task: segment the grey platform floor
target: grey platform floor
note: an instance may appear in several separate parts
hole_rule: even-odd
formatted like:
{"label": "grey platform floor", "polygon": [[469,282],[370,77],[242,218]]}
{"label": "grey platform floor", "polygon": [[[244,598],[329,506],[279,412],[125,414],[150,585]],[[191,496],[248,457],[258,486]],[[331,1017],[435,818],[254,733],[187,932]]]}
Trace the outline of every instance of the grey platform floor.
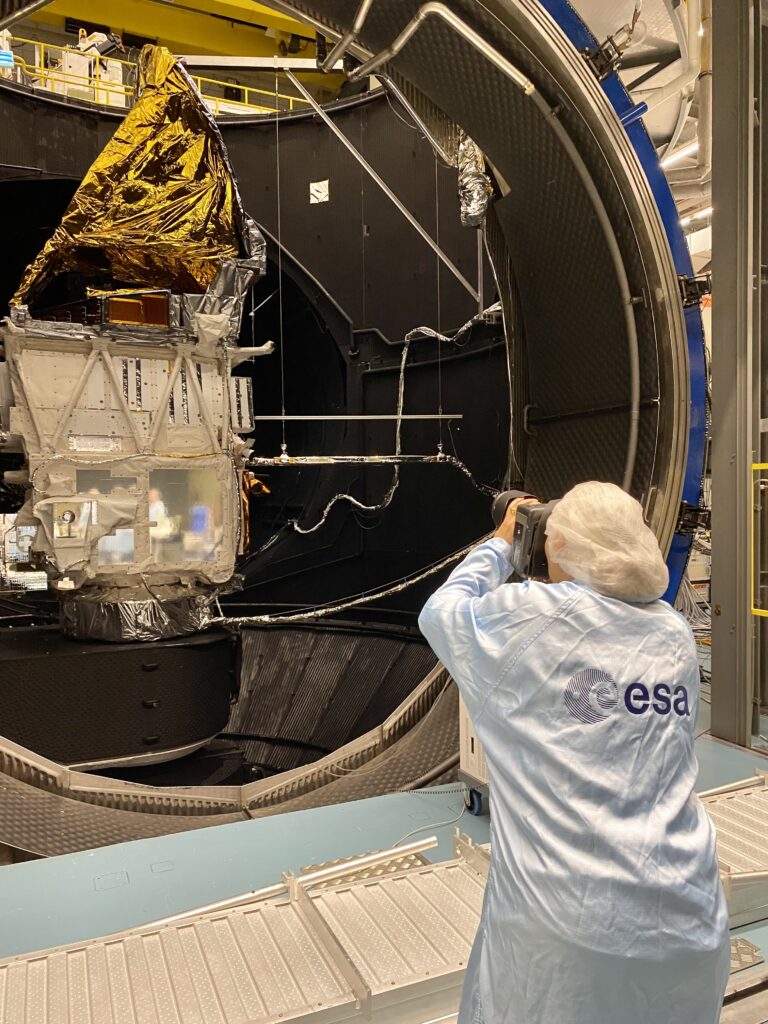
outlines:
{"label": "grey platform floor", "polygon": [[[437,834],[441,844],[424,855],[434,860],[451,859],[454,824],[446,824],[464,811],[463,790],[455,784],[415,793],[401,793],[136,841],[0,868],[0,957],[96,937],[279,882],[281,872],[392,846],[413,830],[420,830],[416,838]],[[462,814],[461,829],[479,842],[489,841],[489,818]]]}
{"label": "grey platform floor", "polygon": [[[450,859],[454,819],[463,813],[463,796],[458,786],[448,786],[412,793],[394,794],[171,835],[160,836],[7,867],[0,870],[0,957],[103,935],[273,883],[283,871],[391,846],[417,828],[420,836],[436,833],[441,844],[427,855],[433,860]],[[700,768],[698,788],[704,790],[752,775],[756,767],[768,767],[766,756],[726,745],[706,735],[695,741]],[[482,843],[489,840],[489,818],[464,815],[460,818],[460,829]],[[738,932],[759,945],[768,960],[768,923]]]}

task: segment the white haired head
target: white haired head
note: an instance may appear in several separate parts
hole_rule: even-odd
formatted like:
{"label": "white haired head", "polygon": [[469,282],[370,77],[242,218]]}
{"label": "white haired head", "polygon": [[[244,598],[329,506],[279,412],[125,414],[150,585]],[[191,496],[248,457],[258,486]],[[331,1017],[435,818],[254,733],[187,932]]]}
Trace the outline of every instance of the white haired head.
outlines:
{"label": "white haired head", "polygon": [[669,574],[655,535],[645,523],[641,504],[615,484],[593,481],[580,484],[571,489],[553,509],[546,526],[549,556],[573,579],[604,595],[635,603],[648,603],[661,597],[668,590]]}

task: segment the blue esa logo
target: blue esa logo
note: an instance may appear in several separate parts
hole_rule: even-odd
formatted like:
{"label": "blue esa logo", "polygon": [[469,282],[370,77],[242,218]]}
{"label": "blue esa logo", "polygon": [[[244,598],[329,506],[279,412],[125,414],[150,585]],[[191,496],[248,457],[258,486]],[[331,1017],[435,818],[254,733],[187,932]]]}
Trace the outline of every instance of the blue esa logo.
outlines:
{"label": "blue esa logo", "polygon": [[[595,724],[606,720],[620,702],[619,688],[610,675],[598,669],[586,669],[575,674],[565,686],[564,701],[570,715],[585,724]],[[651,712],[663,716],[673,713],[680,717],[690,716],[688,690],[682,684],[673,688],[665,683],[659,683],[650,688],[643,683],[635,682],[626,687],[623,694],[623,705],[629,713],[638,716]]]}
{"label": "blue esa logo", "polygon": [[651,690],[643,684],[638,682],[627,687],[624,694],[624,703],[627,710],[634,715],[641,715],[651,710],[660,715],[668,715],[672,710],[677,716],[684,717],[690,715],[690,711],[687,688],[681,685],[676,686],[673,691],[669,684],[661,683],[654,686]]}
{"label": "blue esa logo", "polygon": [[566,686],[564,697],[565,704],[572,716],[586,724],[594,724],[607,718],[609,713],[618,705],[619,697],[617,684],[607,673],[594,669],[587,669],[577,673],[571,678]]}

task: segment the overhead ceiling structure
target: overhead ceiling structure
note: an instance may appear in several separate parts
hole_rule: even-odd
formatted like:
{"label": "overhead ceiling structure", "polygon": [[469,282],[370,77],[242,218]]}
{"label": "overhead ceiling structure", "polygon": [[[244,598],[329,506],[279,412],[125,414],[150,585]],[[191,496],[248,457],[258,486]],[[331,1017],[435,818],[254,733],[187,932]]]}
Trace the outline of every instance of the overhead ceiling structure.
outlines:
{"label": "overhead ceiling structure", "polygon": [[598,44],[566,0],[418,3],[414,0],[372,0],[276,0],[270,5],[301,17],[332,38],[344,37],[348,49],[364,62],[361,74],[386,71],[406,90],[426,117],[449,119],[462,127],[484,151],[502,190],[487,224],[493,259],[508,319],[513,304],[505,282],[515,277],[524,326],[527,367],[525,487],[545,497],[559,495],[579,480],[597,478],[618,482],[642,500],[663,549],[670,550],[671,590],[675,591],[687,556],[688,538],[676,533],[682,501],[698,504],[703,460],[704,392],[701,324],[698,308],[684,310],[678,279],[692,270],[673,201],[642,119],[646,104],[635,106],[614,72],[600,80],[585,55]]}
{"label": "overhead ceiling structure", "polygon": [[[620,77],[628,89],[647,98],[656,90],[679,78],[698,55],[689,51],[688,13],[696,16],[698,5],[676,0],[644,0],[638,5],[635,0],[614,0],[610,4],[599,0],[575,0],[573,5],[596,38],[601,41],[618,33],[624,25],[631,25],[635,10],[639,10],[638,19],[630,41],[623,53]],[[657,146],[675,148],[681,111],[684,118],[690,115],[693,89],[696,83],[694,76],[688,87],[669,93],[661,103],[655,104],[643,121]]]}
{"label": "overhead ceiling structure", "polygon": [[277,52],[281,40],[287,43],[293,37],[300,39],[303,49],[314,55],[313,32],[293,18],[250,0],[180,0],[170,3],[165,0],[107,0],[96,7],[87,0],[5,0],[11,7],[15,7],[14,19],[32,17],[39,28],[63,28],[65,21],[79,23],[90,28],[95,25],[104,26],[119,34],[165,45],[176,53],[194,51],[199,53],[237,55],[271,55]]}
{"label": "overhead ceiling structure", "polygon": [[712,110],[712,75],[711,42],[712,0],[621,0],[607,5],[598,0],[574,0],[576,9],[599,40],[618,36],[624,25],[636,23],[622,55],[620,77],[635,102],[648,105],[643,120],[661,158],[680,211],[683,225],[689,235],[701,227],[711,214]]}

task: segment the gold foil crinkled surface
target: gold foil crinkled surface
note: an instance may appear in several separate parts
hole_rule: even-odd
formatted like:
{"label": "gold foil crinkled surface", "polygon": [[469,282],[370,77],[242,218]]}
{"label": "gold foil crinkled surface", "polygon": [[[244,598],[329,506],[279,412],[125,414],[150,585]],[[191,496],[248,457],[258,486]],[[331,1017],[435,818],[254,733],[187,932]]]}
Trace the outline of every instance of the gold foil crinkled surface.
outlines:
{"label": "gold foil crinkled surface", "polygon": [[165,48],[145,45],[138,59],[137,101],[103,151],[89,169],[54,234],[25,273],[11,304],[32,303],[55,276],[73,270],[87,275],[110,273],[114,282],[192,293],[204,292],[224,259],[239,255],[241,204],[219,130],[186,71]]}

